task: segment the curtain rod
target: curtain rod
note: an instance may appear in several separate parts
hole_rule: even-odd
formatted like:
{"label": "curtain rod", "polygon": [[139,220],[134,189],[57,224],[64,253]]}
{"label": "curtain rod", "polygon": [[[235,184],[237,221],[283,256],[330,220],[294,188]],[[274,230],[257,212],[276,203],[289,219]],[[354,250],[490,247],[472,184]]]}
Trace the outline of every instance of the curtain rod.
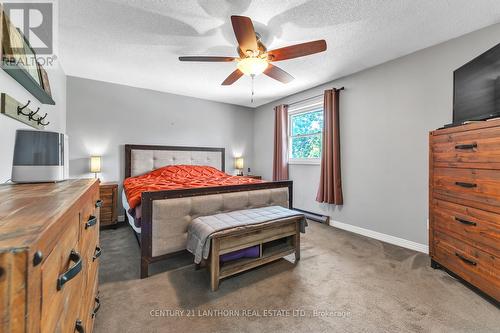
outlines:
{"label": "curtain rod", "polygon": [[[324,96],[324,94],[320,94],[318,95],[312,96],[304,99],[287,104],[289,106],[301,103],[318,97]],[[346,87],[342,87],[337,89],[335,88],[333,89],[340,90],[344,90],[345,88]]]}

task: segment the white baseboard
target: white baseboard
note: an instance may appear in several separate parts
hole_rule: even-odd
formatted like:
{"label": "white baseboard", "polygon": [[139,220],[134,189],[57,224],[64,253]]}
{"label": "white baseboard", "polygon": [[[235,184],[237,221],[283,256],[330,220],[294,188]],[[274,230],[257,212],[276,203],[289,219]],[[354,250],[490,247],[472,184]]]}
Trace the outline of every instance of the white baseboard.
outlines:
{"label": "white baseboard", "polygon": [[348,231],[365,236],[398,246],[424,253],[428,253],[428,245],[418,243],[401,238],[385,234],[367,229],[336,221],[330,220],[330,226],[331,226]]}
{"label": "white baseboard", "polygon": [[125,216],[123,215],[119,215],[117,218],[118,222],[122,222],[125,221]]}

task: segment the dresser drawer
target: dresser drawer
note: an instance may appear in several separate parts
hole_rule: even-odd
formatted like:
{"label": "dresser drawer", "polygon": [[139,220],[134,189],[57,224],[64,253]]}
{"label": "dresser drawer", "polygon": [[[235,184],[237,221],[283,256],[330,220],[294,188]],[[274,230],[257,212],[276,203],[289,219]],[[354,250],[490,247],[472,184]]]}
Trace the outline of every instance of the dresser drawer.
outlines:
{"label": "dresser drawer", "polygon": [[491,128],[465,131],[451,134],[433,136],[432,141],[432,154],[435,163],[440,163],[452,166],[457,163],[473,163],[477,164],[496,163],[497,169],[500,165],[500,127],[493,127]]}
{"label": "dresser drawer", "polygon": [[78,247],[79,227],[80,216],[76,212],[72,217],[68,218],[63,225],[67,228],[61,235],[58,242],[58,246],[54,248],[42,264],[42,277],[41,281],[42,287],[41,325],[41,332],[72,332],[78,318],[84,271],[84,258]]}
{"label": "dresser drawer", "polygon": [[433,171],[433,188],[435,193],[478,203],[482,205],[496,206],[497,211],[500,207],[500,170],[469,169],[457,168],[435,168]]}
{"label": "dresser drawer", "polygon": [[98,258],[89,258],[87,261],[88,265],[88,269],[86,273],[85,290],[82,296],[82,304],[79,317],[86,333],[88,333],[92,331],[94,319],[96,314],[99,309],[100,305],[98,294],[98,269],[99,263]]}
{"label": "dresser drawer", "polygon": [[98,243],[99,235],[99,227],[100,223],[99,218],[99,208],[95,206],[98,199],[96,193],[85,205],[82,212],[82,220],[80,224],[80,246],[82,253],[86,259],[91,258],[94,254],[95,249]]}
{"label": "dresser drawer", "polygon": [[433,200],[433,204],[431,210],[435,229],[444,233],[452,233],[453,237],[477,247],[500,258],[500,215],[440,200]]}
{"label": "dresser drawer", "polygon": [[466,244],[446,234],[436,231],[434,241],[435,248],[434,259],[439,263],[473,285],[487,293],[497,300],[500,300],[500,281],[498,278],[500,275],[500,263],[498,258],[481,250]]}
{"label": "dresser drawer", "polygon": [[114,201],[113,193],[111,192],[105,191],[101,191],[100,199],[103,201],[103,207],[107,207],[111,208],[113,205],[113,199]]}
{"label": "dresser drawer", "polygon": [[101,219],[111,219],[113,213],[110,207],[102,207],[100,211],[100,215]]}

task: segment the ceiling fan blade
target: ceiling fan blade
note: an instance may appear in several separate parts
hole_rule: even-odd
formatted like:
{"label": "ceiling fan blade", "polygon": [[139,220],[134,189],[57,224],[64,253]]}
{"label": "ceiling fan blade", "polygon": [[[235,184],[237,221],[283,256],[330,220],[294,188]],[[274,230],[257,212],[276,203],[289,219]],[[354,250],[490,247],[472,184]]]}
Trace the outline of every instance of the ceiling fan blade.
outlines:
{"label": "ceiling fan blade", "polygon": [[216,56],[183,56],[178,58],[181,61],[190,61],[209,62],[230,62],[235,60],[237,58],[232,57]]}
{"label": "ceiling fan blade", "polygon": [[326,40],[318,40],[316,41],[308,42],[285,47],[269,51],[268,53],[270,61],[278,61],[296,58],[321,52],[325,51],[327,49]]}
{"label": "ceiling fan blade", "polygon": [[250,18],[242,16],[231,16],[231,20],[234,32],[240,48],[244,54],[248,50],[258,50],[257,38],[255,33],[253,24]]}
{"label": "ceiling fan blade", "polygon": [[222,83],[222,85],[230,85],[237,81],[237,80],[245,74],[238,69],[237,69],[231,73]]}
{"label": "ceiling fan blade", "polygon": [[270,63],[266,69],[263,73],[268,76],[283,83],[288,83],[295,79],[294,78],[294,77],[290,75],[290,74],[278,67],[271,64]]}

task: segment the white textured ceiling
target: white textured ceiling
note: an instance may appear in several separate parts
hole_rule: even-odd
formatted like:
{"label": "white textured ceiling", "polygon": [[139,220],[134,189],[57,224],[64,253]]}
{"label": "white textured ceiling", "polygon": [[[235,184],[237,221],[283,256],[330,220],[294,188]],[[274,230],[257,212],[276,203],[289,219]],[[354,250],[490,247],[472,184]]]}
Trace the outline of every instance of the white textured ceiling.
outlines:
{"label": "white textured ceiling", "polygon": [[[60,58],[66,74],[81,77],[253,107],[332,80],[490,25],[500,21],[500,0],[291,0],[287,1],[263,0],[196,0],[60,0],[59,4],[60,18]],[[325,39],[329,48],[326,52],[301,58],[274,63],[296,77],[293,82],[285,85],[264,75],[255,78],[256,100],[250,104],[250,77],[243,77],[231,86],[220,86],[221,82],[235,69],[235,63],[180,63],[177,58],[182,55],[213,55],[236,56],[236,40],[232,31],[230,16],[235,14],[251,17],[266,46],[271,49],[317,39]]]}

